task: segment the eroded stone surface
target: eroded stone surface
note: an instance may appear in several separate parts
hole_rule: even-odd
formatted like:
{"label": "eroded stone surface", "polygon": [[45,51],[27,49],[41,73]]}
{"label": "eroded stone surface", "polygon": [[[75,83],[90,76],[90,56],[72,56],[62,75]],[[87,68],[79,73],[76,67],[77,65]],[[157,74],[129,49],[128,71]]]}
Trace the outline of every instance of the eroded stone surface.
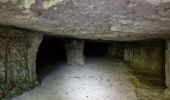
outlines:
{"label": "eroded stone surface", "polygon": [[[34,81],[36,80],[35,71],[36,66],[35,63],[36,56],[36,52],[38,49],[39,43],[41,39],[40,38],[38,33],[36,34],[30,33],[33,31],[21,30],[4,27],[0,27],[0,47],[1,45],[0,52],[0,98],[5,96],[11,92],[12,91],[19,87],[19,89],[14,92],[14,94],[18,92],[19,94],[21,89],[22,92],[22,87],[24,91],[24,89],[29,88],[29,86],[33,85]],[[28,88],[27,86],[28,84]]]}
{"label": "eroded stone surface", "polygon": [[108,55],[116,57],[119,57],[124,58],[125,47],[125,43],[121,42],[112,42],[109,44],[108,51]]}
{"label": "eroded stone surface", "polygon": [[166,46],[165,59],[165,82],[167,87],[170,87],[170,42],[168,39],[166,42]]}
{"label": "eroded stone surface", "polygon": [[96,39],[119,40],[119,41],[124,40],[134,40],[152,38],[168,38],[169,36],[170,28],[169,30],[170,24],[170,0],[0,0],[0,24],[9,25],[13,25],[19,27],[35,30],[47,32],[51,32],[51,34],[65,35],[73,37],[81,38]]}
{"label": "eroded stone surface", "polygon": [[149,41],[131,42],[127,44],[127,48],[126,48],[128,52],[126,53],[131,53],[127,56],[129,56],[127,60],[133,65],[132,68],[134,68],[136,72],[146,73],[151,74],[158,75],[163,81],[164,77],[165,73],[164,75],[165,65],[164,66],[165,61],[164,63],[165,54],[164,45],[164,41],[160,41],[162,40],[158,41]]}

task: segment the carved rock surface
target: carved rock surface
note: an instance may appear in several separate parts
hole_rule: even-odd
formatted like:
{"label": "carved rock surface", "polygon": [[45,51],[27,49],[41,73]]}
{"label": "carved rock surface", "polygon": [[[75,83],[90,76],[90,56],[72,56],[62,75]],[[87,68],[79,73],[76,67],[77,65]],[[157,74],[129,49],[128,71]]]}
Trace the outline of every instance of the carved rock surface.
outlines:
{"label": "carved rock surface", "polygon": [[7,25],[12,25],[18,27],[34,30],[46,32],[50,34],[59,35],[66,35],[72,37],[80,38],[87,39],[85,38],[92,39],[118,40],[120,41],[129,40],[139,40],[151,38],[168,38],[170,35],[170,0],[0,0],[0,24]]}
{"label": "carved rock surface", "polygon": [[5,27],[0,27],[0,99],[1,99],[7,95],[14,95],[23,91],[26,89],[30,88],[35,82],[36,80],[36,56],[39,44],[40,44],[42,35],[38,33],[32,33],[32,31],[25,30],[21,30]]}

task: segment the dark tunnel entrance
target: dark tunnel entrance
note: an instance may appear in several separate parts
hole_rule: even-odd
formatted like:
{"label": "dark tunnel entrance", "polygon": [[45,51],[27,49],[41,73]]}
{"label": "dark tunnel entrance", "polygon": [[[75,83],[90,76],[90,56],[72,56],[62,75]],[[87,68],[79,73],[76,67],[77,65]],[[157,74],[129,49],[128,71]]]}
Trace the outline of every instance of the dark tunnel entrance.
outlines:
{"label": "dark tunnel entrance", "polygon": [[63,39],[61,38],[52,37],[48,36],[44,36],[43,40],[40,45],[38,50],[36,62],[36,67],[37,65],[36,69],[37,77],[38,81],[42,82],[40,81],[45,78],[45,77],[51,73],[56,69],[58,64],[65,63],[66,61],[66,52],[65,47],[63,41]]}
{"label": "dark tunnel entrance", "polygon": [[104,56],[108,54],[108,50],[109,44],[108,42],[92,41],[85,41],[84,48],[84,54],[86,58],[86,56],[91,57],[99,57]]}
{"label": "dark tunnel entrance", "polygon": [[109,57],[107,56],[118,59],[123,60],[124,56],[125,46],[125,42],[121,42],[109,41],[85,41],[84,48],[84,53],[85,57]]}

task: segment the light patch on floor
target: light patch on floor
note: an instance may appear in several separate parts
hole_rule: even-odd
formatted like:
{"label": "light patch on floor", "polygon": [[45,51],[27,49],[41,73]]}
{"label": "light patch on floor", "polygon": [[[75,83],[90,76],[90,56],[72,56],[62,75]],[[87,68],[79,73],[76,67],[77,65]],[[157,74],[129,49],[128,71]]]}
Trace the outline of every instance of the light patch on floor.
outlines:
{"label": "light patch on floor", "polygon": [[87,58],[85,66],[72,66],[64,64],[61,64],[57,65],[55,70],[48,76],[42,80],[42,85],[30,91],[24,93],[20,96],[14,98],[11,100],[137,100],[136,94],[135,93],[135,89],[128,77],[128,73],[126,71],[126,67],[123,66],[119,60],[117,60],[110,58]]}

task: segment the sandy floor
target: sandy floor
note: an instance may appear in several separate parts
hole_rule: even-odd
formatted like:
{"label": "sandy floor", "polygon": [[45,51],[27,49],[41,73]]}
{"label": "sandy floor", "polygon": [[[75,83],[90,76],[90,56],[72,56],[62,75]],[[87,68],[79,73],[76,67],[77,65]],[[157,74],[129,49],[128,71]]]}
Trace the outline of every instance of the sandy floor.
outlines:
{"label": "sandy floor", "polygon": [[13,100],[137,100],[136,94],[135,93],[135,89],[131,83],[131,82],[128,77],[128,73],[126,71],[126,67],[123,66],[119,60],[114,60],[110,58],[88,58],[86,62],[85,66],[72,66],[64,64],[60,64],[56,65],[56,69],[50,74],[42,80],[41,86],[38,87],[30,91],[26,92],[19,96],[12,99]]}

